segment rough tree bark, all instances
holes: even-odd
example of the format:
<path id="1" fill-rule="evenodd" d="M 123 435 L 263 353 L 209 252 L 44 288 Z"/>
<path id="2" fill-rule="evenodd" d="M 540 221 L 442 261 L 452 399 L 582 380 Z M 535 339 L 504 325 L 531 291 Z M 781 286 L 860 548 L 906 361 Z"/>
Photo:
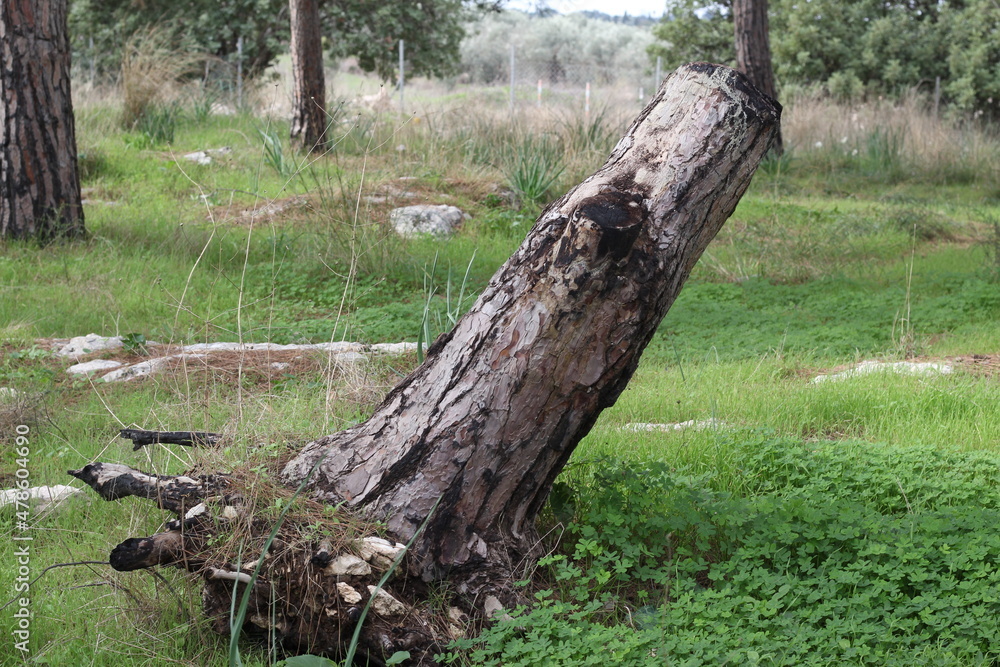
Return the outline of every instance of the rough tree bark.
<path id="1" fill-rule="evenodd" d="M 390 530 L 403 542 L 411 538 L 440 497 L 440 505 L 413 551 L 415 564 L 425 580 L 448 577 L 473 589 L 492 580 L 534 544 L 533 521 L 548 496 L 552 482 L 603 409 L 613 404 L 635 371 L 639 358 L 702 252 L 738 203 L 778 124 L 780 108 L 733 69 L 694 63 L 674 73 L 628 130 L 603 167 L 544 211 L 517 252 L 502 266 L 468 314 L 430 347 L 425 363 L 398 385 L 365 424 L 311 442 L 283 471 L 286 483 L 302 481 L 319 458 L 323 459 L 309 484 L 316 497 L 360 507 L 387 519 Z"/>
<path id="2" fill-rule="evenodd" d="M 293 77 L 293 116 L 291 126 L 291 138 L 299 142 L 303 148 L 312 151 L 322 151 L 325 147 L 325 134 L 327 123 L 325 104 L 325 84 L 318 4 L 318 0 L 289 0 L 291 31 L 291 53 Z"/>
<path id="3" fill-rule="evenodd" d="M 557 475 L 600 414 L 618 398 L 637 367 L 641 354 L 703 251 L 736 207 L 778 126 L 781 108 L 736 70 L 697 62 L 670 75 L 598 171 L 544 210 L 518 251 L 500 268 L 469 313 L 429 348 L 425 362 L 394 389 L 366 423 L 311 442 L 283 469 L 283 481 L 292 486 L 307 481 L 313 502 L 342 503 L 384 523 L 398 543 L 368 541 L 352 554 L 320 543 L 290 556 L 263 554 L 272 564 L 268 576 L 254 583 L 251 611 L 259 626 L 274 629 L 292 649 L 335 653 L 360 613 L 366 585 L 373 602 L 377 596 L 363 573 L 377 567 L 379 549 L 397 549 L 413 538 L 407 561 L 409 579 L 395 591 L 419 591 L 419 580 L 447 580 L 467 602 L 467 609 L 481 615 L 514 598 L 509 587 L 519 576 L 516 564 L 534 555 L 536 518 Z M 194 570 L 212 513 L 239 516 L 229 476 L 166 478 L 98 462 L 73 473 L 109 500 L 131 494 L 152 499 L 179 515 L 164 533 L 123 543 L 116 550 L 116 569 L 129 569 L 177 561 Z M 383 604 L 379 622 L 361 636 L 371 655 L 409 649 L 426 661 L 441 636 L 416 613 L 395 611 Z M 246 575 L 235 566 L 206 567 L 206 609 L 223 617 L 229 611 L 233 583 Z"/>
<path id="4" fill-rule="evenodd" d="M 733 0 L 733 11 L 735 31 L 735 46 L 737 61 L 737 68 L 742 72 L 765 94 L 774 99 L 778 98 L 773 70 L 769 42 L 768 5 L 767 0 Z M 783 141 L 779 125 L 771 149 L 775 154 L 780 155 L 783 151 Z"/>
<path id="5" fill-rule="evenodd" d="M 0 4 L 0 236 L 11 238 L 37 238 L 45 240 L 60 236 L 77 236 L 85 232 L 78 171 L 74 118 L 70 88 L 70 48 L 67 30 L 66 0 L 3 0 Z"/>

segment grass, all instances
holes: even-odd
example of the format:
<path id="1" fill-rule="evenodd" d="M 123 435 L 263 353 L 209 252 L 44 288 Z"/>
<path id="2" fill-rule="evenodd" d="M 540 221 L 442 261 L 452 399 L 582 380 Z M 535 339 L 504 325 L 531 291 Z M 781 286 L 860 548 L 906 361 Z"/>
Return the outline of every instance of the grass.
<path id="1" fill-rule="evenodd" d="M 958 552 L 995 548 L 967 541 L 993 523 L 994 467 L 1000 441 L 1000 303 L 996 283 L 996 220 L 1000 214 L 996 140 L 983 127 L 930 120 L 912 103 L 834 109 L 827 101 L 802 99 L 787 105 L 785 131 L 790 155 L 760 171 L 734 216 L 710 248 L 644 354 L 639 371 L 617 404 L 604 413 L 561 478 L 543 528 L 563 520 L 567 537 L 537 573 L 549 600 L 462 653 L 462 659 L 486 664 L 499 654 L 503 664 L 585 664 L 586 656 L 620 650 L 623 662 L 667 650 L 691 663 L 804 664 L 810 650 L 817 664 L 892 664 L 985 664 L 1000 650 L 984 633 L 942 633 L 927 610 L 920 626 L 902 617 L 893 647 L 879 639 L 879 621 L 861 613 L 866 602 L 832 583 L 842 568 L 828 533 L 811 535 L 808 547 L 829 555 L 818 575 L 763 562 L 764 545 L 781 543 L 794 523 L 842 527 L 848 519 L 807 514 L 808 506 L 836 509 L 868 529 L 872 545 L 904 529 L 931 541 L 947 508 L 957 507 L 970 517 L 941 542 Z M 582 121 L 568 111 L 511 118 L 504 112 L 433 104 L 409 120 L 337 108 L 338 143 L 329 155 L 309 161 L 268 139 L 286 136 L 286 125 L 263 114 L 216 116 L 181 107 L 171 137 L 143 143 L 117 127 L 121 106 L 105 99 L 78 110 L 78 128 L 89 239 L 65 244 L 6 243 L 0 264 L 0 386 L 18 389 L 16 399 L 0 398 L 0 438 L 9 444 L 16 424 L 30 425 L 32 483 L 67 483 L 65 471 L 95 460 L 117 461 L 156 473 L 245 467 L 270 476 L 277 462 L 313 437 L 361 421 L 383 394 L 417 362 L 411 356 L 345 369 L 320 358 L 226 359 L 209 371 L 188 365 L 134 384 L 104 385 L 70 377 L 43 339 L 95 333 L 164 342 L 416 341 L 428 322 L 431 337 L 455 318 L 459 291 L 466 308 L 520 241 L 544 202 L 537 193 L 564 190 L 601 163 L 625 125 L 613 108 Z M 199 581 L 177 570 L 124 574 L 93 564 L 51 569 L 32 587 L 32 653 L 37 664 L 226 665 L 227 645 L 200 615 Z M 87 493 L 33 519 L 32 574 L 56 563 L 102 560 L 120 540 L 157 531 L 164 515 L 140 502 L 105 503 Z M 386 225 L 390 208 L 415 202 L 456 204 L 472 216 L 450 241 L 400 240 Z M 821 384 L 813 376 L 872 358 L 896 360 L 912 356 L 963 359 L 951 375 L 915 377 L 880 374 Z M 164 430 L 211 430 L 227 435 L 219 452 L 162 448 L 129 451 L 114 434 L 127 425 Z M 846 606 L 821 631 L 790 596 L 780 616 L 767 603 L 793 582 L 803 596 L 821 594 Z M 679 549 L 641 571 L 611 568 L 636 544 L 654 551 L 668 544 Z M 613 508 L 620 488 L 638 504 L 615 515 L 632 532 L 612 537 L 595 507 Z M 712 420 L 718 427 L 664 432 L 623 431 L 626 423 Z M 936 587 L 925 595 L 959 610 L 940 623 L 965 628 L 975 615 Z M 11 487 L 17 465 L 11 447 L 0 453 L 0 487 Z M 204 166 L 184 160 L 184 153 L 225 146 L 233 149 Z M 268 647 L 248 643 L 240 647 L 245 664 L 269 665 Z M 909 553 L 937 578 L 945 565 L 919 544 Z M 0 579 L 14 581 L 10 542 L 0 549 Z M 670 536 L 644 523 L 657 517 L 680 521 Z M 840 547 L 881 568 L 856 542 Z M 0 509 L 0 528 L 14 533 L 13 513 Z M 887 609 L 913 603 L 886 593 Z M 0 651 L 0 664 L 20 664 L 18 655 Z M 583 653 L 561 656 L 555 647 L 577 645 Z M 3 611 L 0 630 L 8 634 L 14 620 Z M 526 184 L 512 188 L 519 165 Z M 712 507 L 731 519 L 702 515 Z M 737 565 L 755 574 L 739 580 Z"/>

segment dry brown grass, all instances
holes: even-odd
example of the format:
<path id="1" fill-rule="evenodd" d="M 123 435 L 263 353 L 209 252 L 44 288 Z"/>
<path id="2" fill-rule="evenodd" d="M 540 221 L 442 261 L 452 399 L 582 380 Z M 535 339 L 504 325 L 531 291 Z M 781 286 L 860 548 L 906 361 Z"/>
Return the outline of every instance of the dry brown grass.
<path id="1" fill-rule="evenodd" d="M 840 148 L 847 154 L 864 149 L 875 132 L 899 142 L 899 149 L 909 166 L 930 172 L 945 170 L 969 170 L 1000 174 L 1000 141 L 981 123 L 975 120 L 937 117 L 927 107 L 926 100 L 916 95 L 909 95 L 897 100 L 883 98 L 852 104 L 841 104 L 819 94 L 809 94 L 787 101 L 781 122 L 786 144 L 802 152 Z"/>
<path id="2" fill-rule="evenodd" d="M 133 34 L 125 43 L 119 81 L 123 105 L 122 125 L 126 128 L 133 128 L 154 104 L 168 102 L 180 96 L 182 78 L 196 70 L 199 64 L 203 62 L 206 56 L 176 47 L 169 31 L 161 27 L 153 26 Z"/>

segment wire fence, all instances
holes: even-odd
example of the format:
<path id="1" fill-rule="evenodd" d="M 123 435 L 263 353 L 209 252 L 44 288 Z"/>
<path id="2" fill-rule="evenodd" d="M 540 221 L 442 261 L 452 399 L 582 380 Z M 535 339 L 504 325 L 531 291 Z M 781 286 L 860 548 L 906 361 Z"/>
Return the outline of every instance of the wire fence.
<path id="1" fill-rule="evenodd" d="M 485 62 L 463 65 L 465 73 L 450 81 L 451 86 L 479 90 L 479 101 L 499 108 L 506 107 L 513 111 L 548 107 L 573 108 L 585 113 L 608 106 L 642 106 L 655 93 L 664 74 L 659 60 L 646 66 L 611 64 L 576 58 L 572 54 L 542 58 L 521 55 L 512 44 L 505 57 L 495 57 Z M 241 108 L 245 100 L 243 49 L 239 48 L 227 58 L 206 57 L 201 71 L 191 72 L 207 90 Z M 92 86 L 117 82 L 118 69 L 108 67 L 91 37 L 74 42 L 74 74 L 76 79 Z M 405 43 L 401 40 L 397 44 L 399 61 L 397 80 L 390 84 L 391 103 L 403 111 L 406 107 L 408 79 Z M 242 48 L 241 36 L 236 43 Z"/>

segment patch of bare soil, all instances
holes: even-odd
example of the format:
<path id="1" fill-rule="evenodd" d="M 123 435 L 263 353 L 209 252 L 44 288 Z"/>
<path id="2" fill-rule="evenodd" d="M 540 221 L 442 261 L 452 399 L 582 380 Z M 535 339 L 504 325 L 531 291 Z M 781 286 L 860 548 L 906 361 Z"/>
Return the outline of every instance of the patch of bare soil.
<path id="1" fill-rule="evenodd" d="M 286 222 L 305 217 L 315 209 L 314 203 L 307 196 L 294 196 L 270 200 L 263 200 L 251 205 L 236 203 L 213 207 L 209 215 L 209 219 L 216 222 L 225 222 L 239 226 L 252 226 L 273 224 L 277 222 Z"/>
<path id="2" fill-rule="evenodd" d="M 995 377 L 1000 376 L 1000 354 L 972 354 L 945 358 L 945 360 L 970 372 L 991 377 Z"/>

